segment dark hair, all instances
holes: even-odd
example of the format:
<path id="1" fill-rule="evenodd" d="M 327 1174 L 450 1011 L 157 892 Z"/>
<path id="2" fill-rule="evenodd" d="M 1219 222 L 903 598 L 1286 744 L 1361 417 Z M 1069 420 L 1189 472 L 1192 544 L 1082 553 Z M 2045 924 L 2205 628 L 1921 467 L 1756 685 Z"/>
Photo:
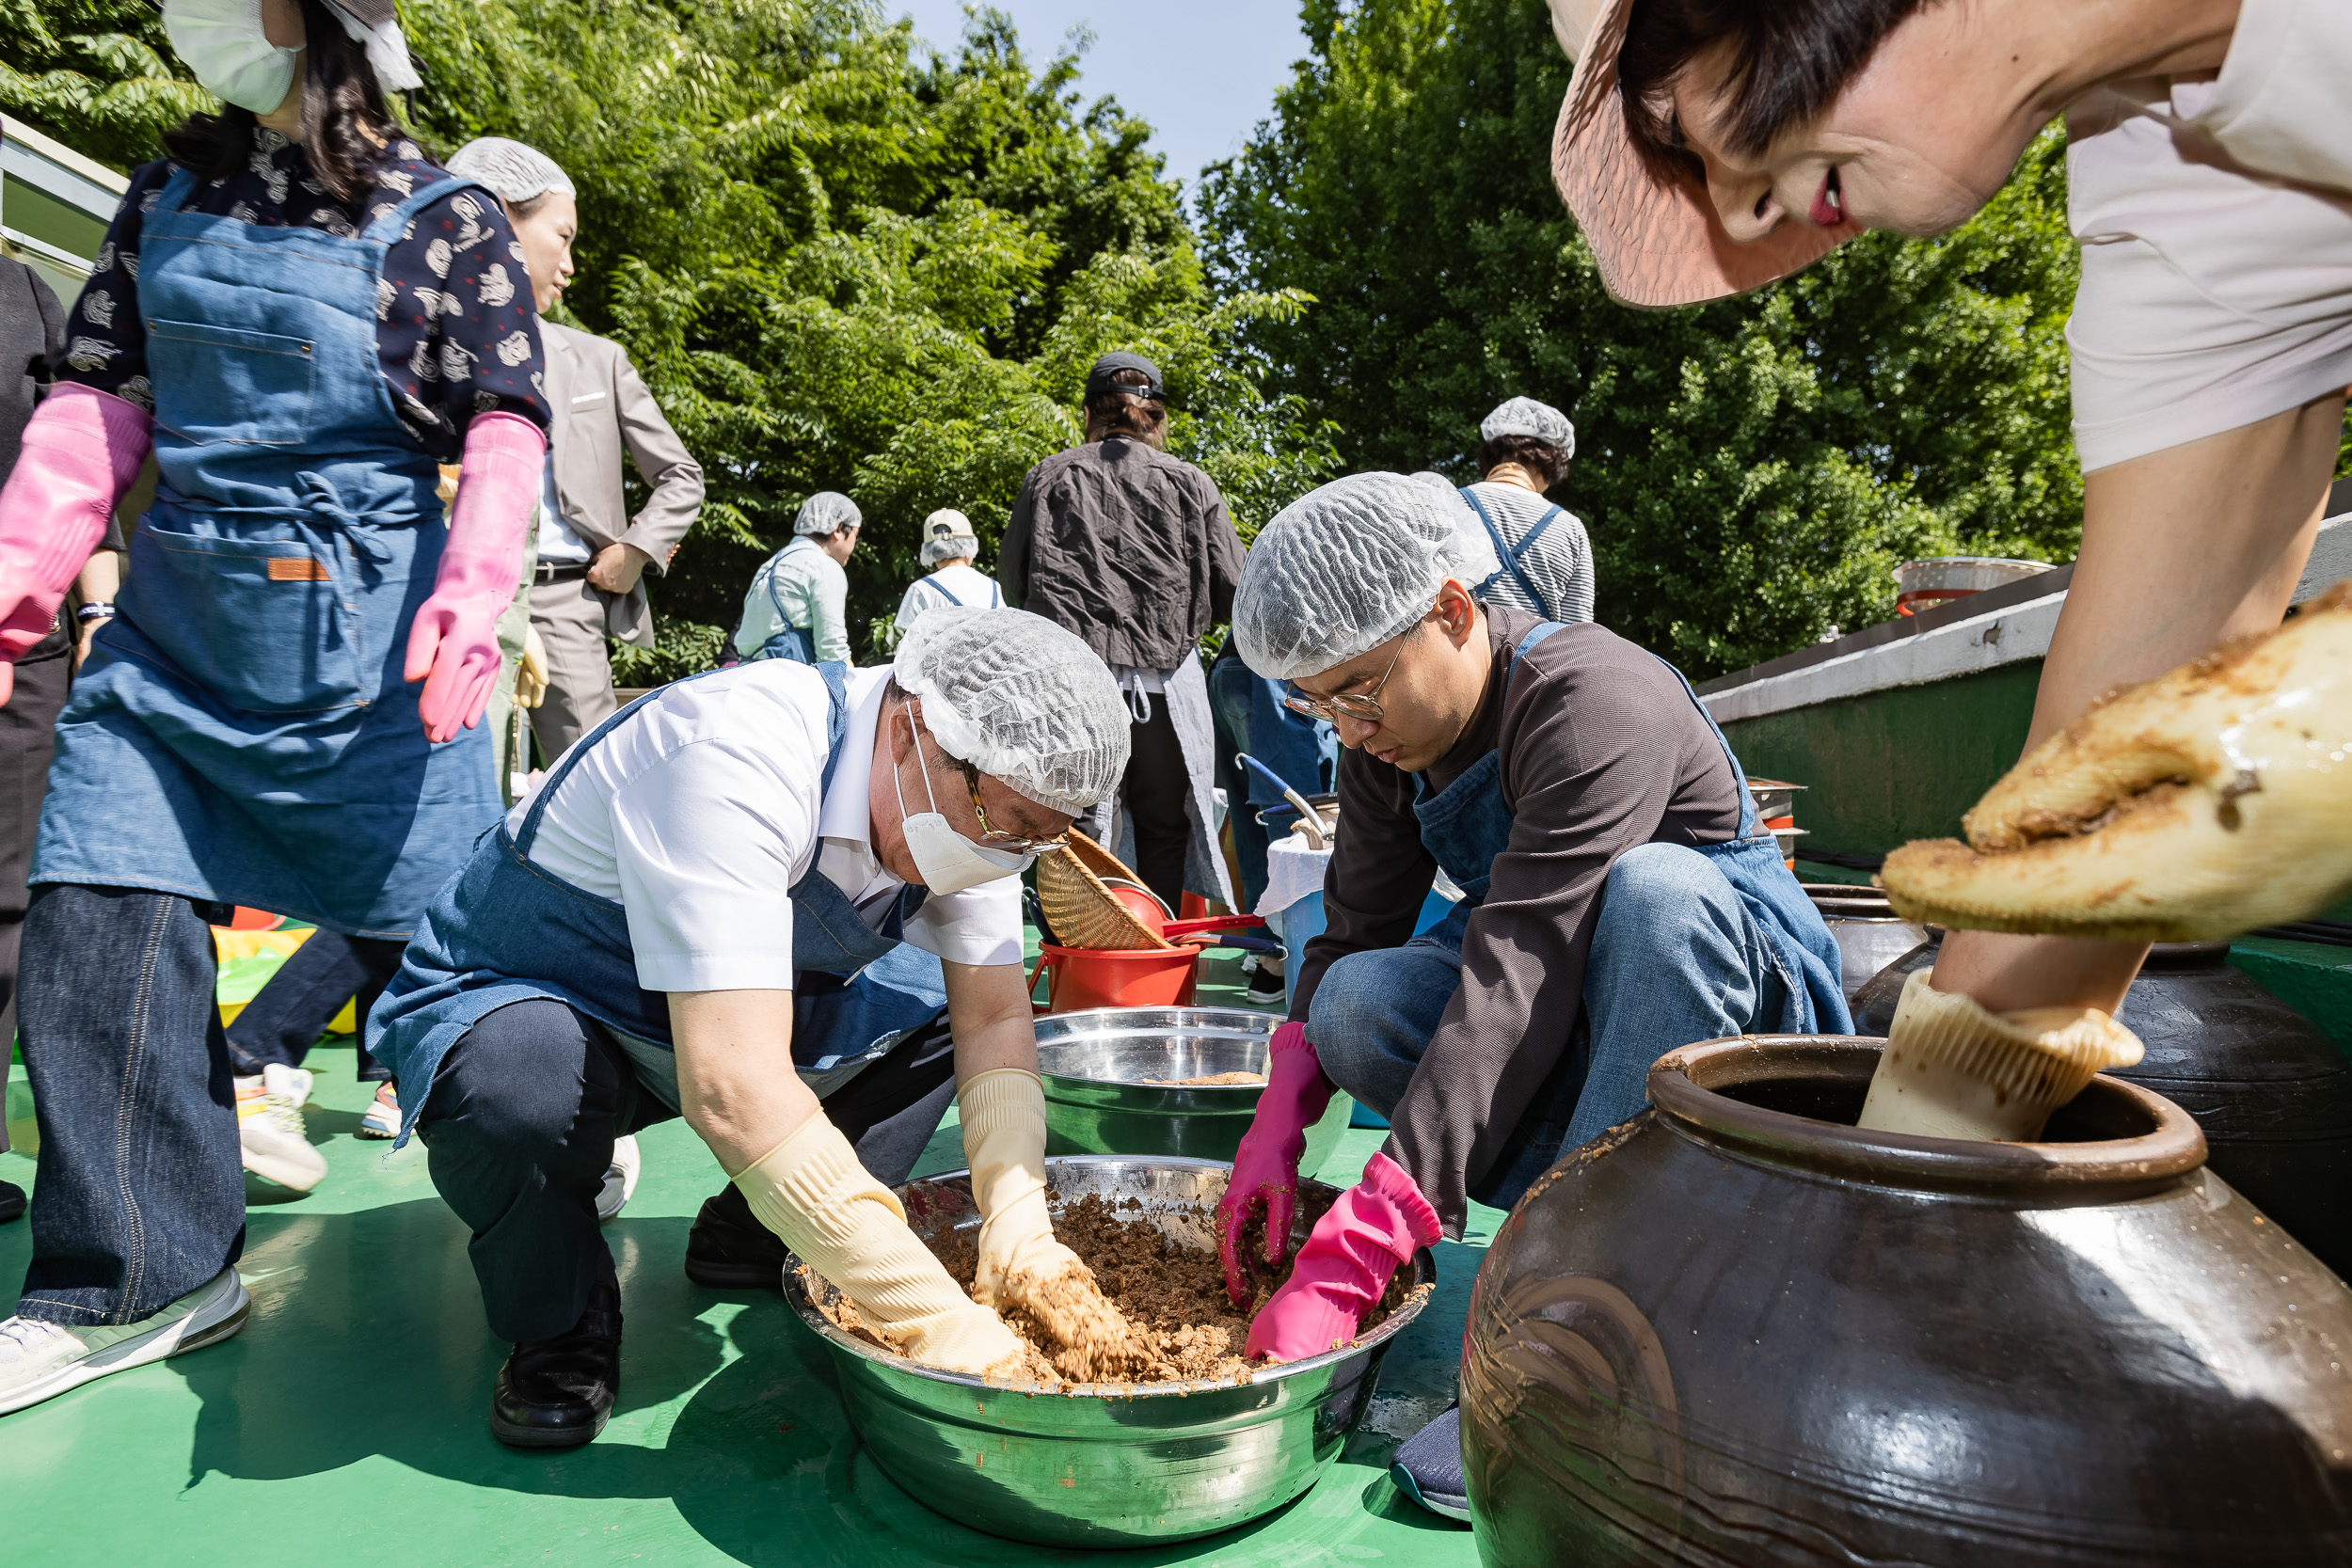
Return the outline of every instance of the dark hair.
<path id="1" fill-rule="evenodd" d="M 371 171 L 386 155 L 383 146 L 410 135 L 394 119 L 361 43 L 351 40 L 322 0 L 299 0 L 306 32 L 299 139 L 313 177 L 340 200 L 361 199 L 372 186 Z M 162 137 L 169 157 L 206 179 L 226 177 L 245 166 L 259 122 L 252 110 L 227 104 L 218 115 L 198 114 Z M 363 131 L 379 139 L 373 144 Z"/>
<path id="2" fill-rule="evenodd" d="M 1084 404 L 1090 437 L 1097 431 L 1104 435 L 1127 434 L 1155 444 L 1164 437 L 1167 415 L 1164 404 L 1146 402 L 1129 394 L 1128 377 L 1135 377 L 1131 389 L 1140 393 L 1148 384 L 1140 372 L 1122 369 L 1116 372 L 1121 383 L 1120 390 L 1090 396 Z"/>
<path id="3" fill-rule="evenodd" d="M 1823 113 L 1866 65 L 1885 37 L 1930 0 L 1644 0 L 1629 8 L 1627 34 L 1617 58 L 1617 84 L 1631 145 L 1655 175 L 1703 171 L 1698 158 L 1685 144 L 1672 111 L 1671 95 L 1676 76 L 1702 54 L 1728 45 L 1717 90 L 1726 92 L 1731 108 L 1721 128 L 1727 151 L 1759 155 L 1786 132 Z"/>
<path id="4" fill-rule="evenodd" d="M 1568 456 L 1560 446 L 1524 435 L 1511 434 L 1481 439 L 1473 460 L 1482 477 L 1502 464 L 1516 463 L 1541 478 L 1546 490 L 1558 483 L 1568 467 Z"/>
<path id="5" fill-rule="evenodd" d="M 550 189 L 542 191 L 529 198 L 516 201 L 503 202 L 511 220 L 517 222 L 531 218 L 537 212 L 546 206 L 555 193 Z"/>

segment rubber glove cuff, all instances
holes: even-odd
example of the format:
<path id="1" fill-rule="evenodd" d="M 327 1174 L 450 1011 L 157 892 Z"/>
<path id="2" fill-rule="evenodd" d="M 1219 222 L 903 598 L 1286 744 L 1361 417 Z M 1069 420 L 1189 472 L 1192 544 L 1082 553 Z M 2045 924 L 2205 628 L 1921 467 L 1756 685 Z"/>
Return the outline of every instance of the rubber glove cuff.
<path id="1" fill-rule="evenodd" d="M 146 411 L 114 395 L 70 381 L 54 386 L 23 431 L 20 457 L 0 490 L 0 661 L 12 662 L 50 634 L 66 592 L 100 540 L 115 502 L 133 483 L 151 445 L 151 418 Z"/>
<path id="2" fill-rule="evenodd" d="M 1385 1154 L 1375 1154 L 1359 1184 L 1345 1192 L 1317 1223 L 1299 1253 L 1292 1275 L 1253 1321 L 1247 1347 L 1248 1356 L 1288 1361 L 1318 1354 L 1352 1339 L 1395 1274 L 1422 1247 L 1434 1244 L 1442 1233 L 1436 1212 L 1409 1176 Z"/>
<path id="3" fill-rule="evenodd" d="M 1994 1015 L 1967 995 L 1933 990 L 1931 972 L 1917 972 L 1907 980 L 1857 1126 L 1862 1129 L 1950 1139 L 2011 1142 L 2039 1139 L 2049 1114 L 2079 1094 L 2098 1071 L 2139 1062 L 2144 1049 L 2137 1036 L 2098 1008 L 2058 1006 Z"/>

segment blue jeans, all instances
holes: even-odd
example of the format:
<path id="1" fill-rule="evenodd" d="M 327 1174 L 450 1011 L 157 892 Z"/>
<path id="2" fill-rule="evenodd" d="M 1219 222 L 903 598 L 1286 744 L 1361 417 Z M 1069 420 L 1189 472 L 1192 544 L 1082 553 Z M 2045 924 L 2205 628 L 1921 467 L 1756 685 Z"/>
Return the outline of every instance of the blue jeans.
<path id="1" fill-rule="evenodd" d="M 1659 1056 L 1686 1043 L 1749 1033 L 1777 1016 L 1788 990 L 1761 930 L 1730 882 L 1705 855 L 1678 846 L 1649 844 L 1620 855 L 1606 879 L 1584 978 L 1582 1018 L 1575 1036 L 1492 1171 L 1470 1190 L 1478 1201 L 1507 1210 L 1566 1150 L 1639 1113 L 1646 1102 L 1646 1071 Z M 1384 1117 L 1392 1115 L 1460 982 L 1462 918 L 1456 917 L 1395 949 L 1349 954 L 1331 964 L 1312 1000 L 1306 1031 L 1327 1077 Z"/>
<path id="2" fill-rule="evenodd" d="M 399 968 L 405 942 L 350 937 L 320 927 L 284 960 L 227 1029 L 228 1048 L 237 1074 L 251 1076 L 272 1062 L 296 1068 L 346 1003 L 354 1004 L 357 1017 L 362 1021 Z M 391 1075 L 360 1045 L 357 1051 L 359 1080 L 384 1082 Z"/>
<path id="3" fill-rule="evenodd" d="M 41 1134 L 39 1177 L 31 1206 L 32 1251 L 19 1313 L 70 1325 L 135 1323 L 201 1285 L 240 1257 L 245 1240 L 245 1197 L 230 1059 L 215 1003 L 215 959 L 210 923 L 227 923 L 229 909 L 151 891 L 69 884 L 36 886 L 24 928 L 19 1002 L 22 1040 Z"/>

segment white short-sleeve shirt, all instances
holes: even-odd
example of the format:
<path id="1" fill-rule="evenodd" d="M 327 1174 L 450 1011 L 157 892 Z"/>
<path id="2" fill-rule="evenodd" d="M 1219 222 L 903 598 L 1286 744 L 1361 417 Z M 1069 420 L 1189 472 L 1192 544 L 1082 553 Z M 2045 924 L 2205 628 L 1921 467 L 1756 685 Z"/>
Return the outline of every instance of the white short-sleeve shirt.
<path id="1" fill-rule="evenodd" d="M 791 887 L 815 866 L 879 927 L 904 884 L 872 855 L 867 795 L 875 737 L 891 670 L 883 665 L 849 673 L 847 725 L 831 789 L 822 789 L 830 698 L 818 672 L 789 660 L 762 660 L 675 685 L 653 695 L 578 759 L 557 786 L 526 855 L 531 863 L 580 890 L 624 906 L 640 985 L 654 992 L 793 989 Z M 931 895 L 903 928 L 904 939 L 947 960 L 973 965 L 1019 964 L 1024 955 L 1019 878 L 1008 876 L 950 895 Z M 511 809 L 507 828 L 518 835 L 532 799 Z M 908 800 L 910 813 L 929 809 L 927 801 Z"/>
<path id="2" fill-rule="evenodd" d="M 2352 384 L 2352 25 L 2342 0 L 2244 0 L 2222 71 L 2208 79 L 2156 79 L 2104 89 L 2069 107 L 2069 219 L 2082 248 L 2082 277 L 2067 330 L 2077 450 L 2086 472 L 2253 422 Z"/>
<path id="3" fill-rule="evenodd" d="M 958 605 L 967 608 L 993 609 L 1003 605 L 1001 591 L 996 582 L 967 564 L 956 562 L 916 579 L 907 588 L 894 622 L 900 634 L 909 629 L 920 615 L 931 610 Z"/>

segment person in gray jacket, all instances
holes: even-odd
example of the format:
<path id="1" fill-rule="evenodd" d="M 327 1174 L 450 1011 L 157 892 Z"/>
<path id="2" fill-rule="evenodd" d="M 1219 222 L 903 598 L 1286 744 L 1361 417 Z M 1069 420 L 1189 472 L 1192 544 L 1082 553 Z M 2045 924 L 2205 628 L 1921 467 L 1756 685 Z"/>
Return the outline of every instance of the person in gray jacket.
<path id="1" fill-rule="evenodd" d="M 518 234 L 538 309 L 547 363 L 543 391 L 554 413 L 543 487 L 531 616 L 548 662 L 548 692 L 531 717 L 540 751 L 548 762 L 617 708 L 606 638 L 645 649 L 655 645 L 654 624 L 642 577 L 647 567 L 664 573 L 677 544 L 696 520 L 706 489 L 701 469 L 675 433 L 620 343 L 545 319 L 575 272 L 569 246 L 579 226 L 574 185 L 559 166 L 533 149 L 507 138 L 483 137 L 467 144 L 448 162 L 451 172 L 481 182 L 500 196 Z M 651 494 L 633 520 L 626 514 L 621 462 L 625 448 Z"/>

